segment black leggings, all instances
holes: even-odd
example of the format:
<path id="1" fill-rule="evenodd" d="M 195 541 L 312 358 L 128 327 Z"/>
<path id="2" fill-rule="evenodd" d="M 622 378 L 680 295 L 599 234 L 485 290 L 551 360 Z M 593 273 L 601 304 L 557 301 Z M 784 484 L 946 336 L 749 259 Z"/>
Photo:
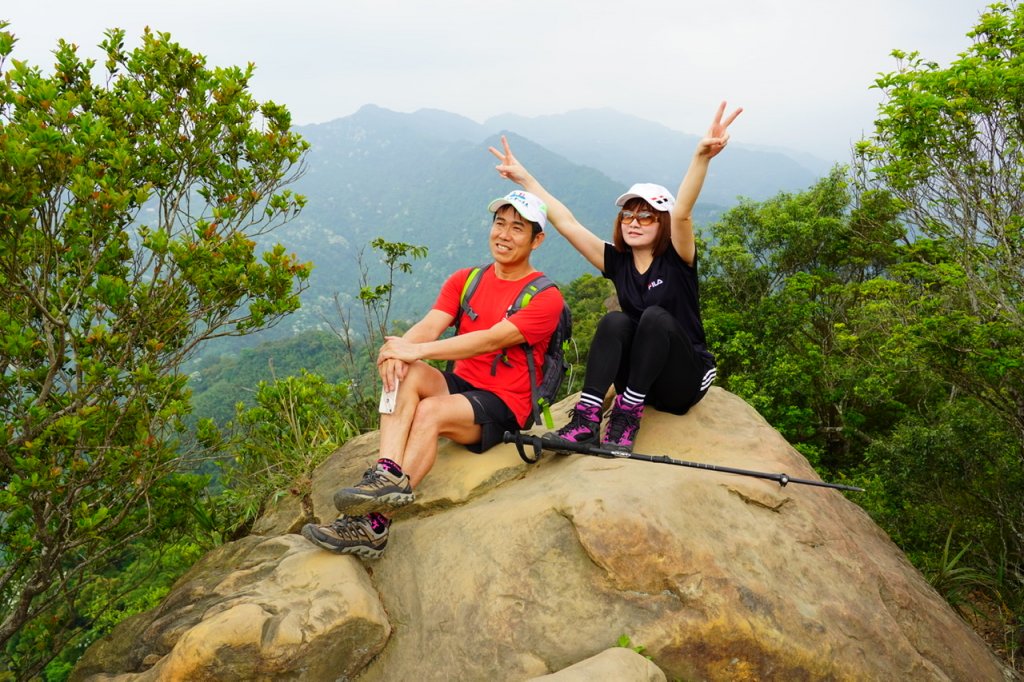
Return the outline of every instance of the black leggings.
<path id="1" fill-rule="evenodd" d="M 714 366 L 698 353 L 678 322 L 664 308 L 653 306 L 644 310 L 638 324 L 622 312 L 610 312 L 599 323 L 589 351 L 583 392 L 602 397 L 613 383 L 620 394 L 627 388 L 646 395 L 645 403 L 659 410 L 675 414 L 683 414 L 704 396 Z"/>

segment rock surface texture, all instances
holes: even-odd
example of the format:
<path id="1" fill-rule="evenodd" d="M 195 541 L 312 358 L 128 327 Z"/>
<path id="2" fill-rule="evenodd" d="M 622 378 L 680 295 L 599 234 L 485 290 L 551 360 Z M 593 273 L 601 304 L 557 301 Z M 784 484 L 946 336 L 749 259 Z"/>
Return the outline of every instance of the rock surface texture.
<path id="1" fill-rule="evenodd" d="M 293 534 L 302 523 L 298 505 L 284 504 L 260 521 L 257 535 L 218 549 L 193 568 L 158 609 L 127 621 L 88 651 L 75 672 L 75 679 L 139 679 L 476 680 L 587 679 L 583 665 L 607 666 L 637 680 L 1010 680 L 981 640 L 928 585 L 900 551 L 857 505 L 837 491 L 641 461 L 547 454 L 538 465 L 524 465 L 512 446 L 500 446 L 481 456 L 447 443 L 413 503 L 396 513 L 385 557 L 366 563 L 318 549 Z M 817 479 L 807 462 L 747 404 L 717 387 L 684 417 L 646 410 L 636 452 Z M 333 518 L 333 489 L 353 483 L 376 457 L 376 433 L 351 441 L 319 469 L 313 506 L 324 522 Z M 624 634 L 649 660 L 626 649 L 609 652 Z"/>

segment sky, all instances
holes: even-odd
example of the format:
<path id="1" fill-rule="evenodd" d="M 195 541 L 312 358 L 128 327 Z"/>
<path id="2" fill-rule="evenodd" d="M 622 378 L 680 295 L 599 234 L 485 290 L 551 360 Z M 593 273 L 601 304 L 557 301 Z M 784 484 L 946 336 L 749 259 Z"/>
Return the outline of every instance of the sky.
<path id="1" fill-rule="evenodd" d="M 730 130 L 733 142 L 789 148 L 810 153 L 828 161 L 849 161 L 851 143 L 870 133 L 882 93 L 871 87 L 879 74 L 896 70 L 892 49 L 916 52 L 945 66 L 971 44 L 966 35 L 988 3 L 980 0 L 745 0 L 697 3 L 690 0 L 519 0 L 515 3 L 480 0 L 275 0 L 90 0 L 10 0 L 0 13 L 18 40 L 12 56 L 50 71 L 58 38 L 77 44 L 81 55 L 101 59 L 97 46 L 107 28 L 125 28 L 127 47 L 137 45 L 144 26 L 164 33 L 217 66 L 256 64 L 253 95 L 288 106 L 295 124 L 322 123 L 351 114 L 367 103 L 406 113 L 425 108 L 446 110 L 480 122 L 504 112 L 534 117 L 580 109 L 610 108 L 692 134 L 704 133 L 720 100 L 745 110 Z"/>

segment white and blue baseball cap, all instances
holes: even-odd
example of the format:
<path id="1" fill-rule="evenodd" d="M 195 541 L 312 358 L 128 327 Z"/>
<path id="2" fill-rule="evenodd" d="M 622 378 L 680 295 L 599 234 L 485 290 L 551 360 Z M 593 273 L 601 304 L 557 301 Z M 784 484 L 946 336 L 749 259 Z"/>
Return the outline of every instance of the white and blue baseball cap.
<path id="1" fill-rule="evenodd" d="M 502 198 L 494 199 L 488 206 L 488 211 L 495 213 L 504 206 L 511 205 L 523 217 L 538 224 L 542 230 L 546 227 L 547 219 L 547 208 L 543 201 L 534 194 L 521 190 L 514 190 Z"/>

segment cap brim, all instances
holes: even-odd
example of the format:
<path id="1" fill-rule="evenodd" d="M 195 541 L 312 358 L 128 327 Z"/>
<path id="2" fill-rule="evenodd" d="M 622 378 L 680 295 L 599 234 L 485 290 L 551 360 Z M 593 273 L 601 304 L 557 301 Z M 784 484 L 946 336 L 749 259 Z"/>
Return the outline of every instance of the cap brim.
<path id="1" fill-rule="evenodd" d="M 644 197 L 634 193 L 628 193 L 628 192 L 618 197 L 615 203 L 618 206 L 622 206 L 629 200 L 633 198 L 639 198 L 643 199 L 647 201 Z"/>

